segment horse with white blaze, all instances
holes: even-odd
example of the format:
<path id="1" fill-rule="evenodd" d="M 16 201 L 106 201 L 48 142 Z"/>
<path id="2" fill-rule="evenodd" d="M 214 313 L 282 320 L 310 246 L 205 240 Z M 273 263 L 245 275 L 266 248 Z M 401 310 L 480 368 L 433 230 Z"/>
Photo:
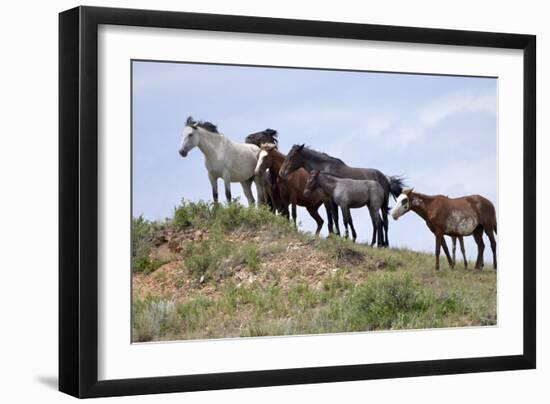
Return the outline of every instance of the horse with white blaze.
<path id="1" fill-rule="evenodd" d="M 483 260 L 484 244 L 482 236 L 484 232 L 488 236 L 493 255 L 493 264 L 495 271 L 497 267 L 496 244 L 495 235 L 497 231 L 496 211 L 494 205 L 487 199 L 479 195 L 473 195 L 456 198 L 449 198 L 443 195 L 427 195 L 415 192 L 410 187 L 403 190 L 401 195 L 397 199 L 396 204 L 391 213 L 395 221 L 401 216 L 411 210 L 424 219 L 428 227 L 435 235 L 436 246 L 435 250 L 436 260 L 435 270 L 439 270 L 439 255 L 442 246 L 451 268 L 455 265 L 454 259 L 450 256 L 444 235 L 461 238 L 465 236 L 473 235 L 478 248 L 478 253 L 475 268 L 481 270 L 484 264 Z M 464 250 L 462 245 L 463 255 Z"/>
<path id="2" fill-rule="evenodd" d="M 192 148 L 198 147 L 205 157 L 205 163 L 208 173 L 208 177 L 211 184 L 214 202 L 218 203 L 218 191 L 217 180 L 222 177 L 225 187 L 225 195 L 228 202 L 232 201 L 231 188 L 231 182 L 239 182 L 247 199 L 249 206 L 254 206 L 255 202 L 251 187 L 253 181 L 256 185 L 259 204 L 264 203 L 264 192 L 260 181 L 255 175 L 254 171 L 256 166 L 259 147 L 253 144 L 236 143 L 220 133 L 215 125 L 206 121 L 196 121 L 189 115 L 182 136 L 182 142 L 178 152 L 184 159 Z"/>

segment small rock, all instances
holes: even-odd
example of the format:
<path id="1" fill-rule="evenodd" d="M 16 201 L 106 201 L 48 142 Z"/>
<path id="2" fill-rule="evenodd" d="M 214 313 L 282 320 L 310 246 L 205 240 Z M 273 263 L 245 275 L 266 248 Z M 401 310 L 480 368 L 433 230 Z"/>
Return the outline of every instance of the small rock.
<path id="1" fill-rule="evenodd" d="M 202 283 L 200 284 L 204 283 L 205 278 L 203 274 L 200 278 L 199 283 Z"/>

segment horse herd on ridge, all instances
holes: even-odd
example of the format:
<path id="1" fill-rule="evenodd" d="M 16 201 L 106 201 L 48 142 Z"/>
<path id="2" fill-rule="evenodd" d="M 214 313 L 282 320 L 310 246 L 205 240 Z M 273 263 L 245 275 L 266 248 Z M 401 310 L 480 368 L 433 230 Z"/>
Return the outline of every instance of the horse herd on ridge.
<path id="1" fill-rule="evenodd" d="M 303 206 L 317 223 L 316 236 L 320 233 L 324 222 L 318 211 L 322 204 L 326 210 L 329 233 L 339 236 L 339 207 L 342 213 L 345 230 L 345 238 L 349 237 L 349 226 L 354 242 L 357 236 L 350 210 L 365 207 L 369 210 L 373 228 L 371 246 L 388 247 L 388 214 L 396 220 L 409 211 L 413 211 L 423 218 L 435 237 L 435 269 L 439 271 L 439 256 L 442 247 L 451 268 L 455 265 L 456 240 L 459 240 L 465 268 L 467 264 L 463 240 L 464 236 L 473 236 L 478 248 L 475 269 L 484 267 L 483 256 L 484 249 L 483 232 L 488 236 L 493 255 L 493 267 L 497 269 L 496 244 L 495 235 L 497 231 L 495 208 L 489 200 L 479 195 L 452 198 L 442 195 L 427 195 L 415 192 L 413 188 L 406 188 L 402 178 L 398 176 L 387 176 L 377 169 L 352 167 L 337 158 L 302 145 L 294 145 L 286 156 L 278 150 L 278 131 L 268 129 L 245 136 L 245 143 L 234 142 L 219 132 L 215 124 L 205 121 L 197 121 L 188 116 L 183 133 L 179 154 L 185 158 L 191 149 L 197 147 L 204 155 L 214 202 L 218 202 L 218 178 L 224 179 L 226 201 L 231 202 L 231 182 L 240 182 L 249 206 L 256 206 L 251 187 L 254 181 L 257 191 L 258 203 L 268 205 L 272 211 L 290 218 L 289 205 L 295 225 L 297 218 L 296 206 Z M 452 257 L 447 246 L 444 235 L 452 237 Z M 397 201 L 390 212 L 389 203 L 390 194 Z"/>

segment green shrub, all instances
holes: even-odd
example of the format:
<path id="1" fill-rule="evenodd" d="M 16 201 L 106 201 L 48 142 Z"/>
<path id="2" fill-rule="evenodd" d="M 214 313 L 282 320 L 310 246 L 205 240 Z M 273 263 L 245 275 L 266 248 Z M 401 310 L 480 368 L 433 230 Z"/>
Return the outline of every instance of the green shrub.
<path id="1" fill-rule="evenodd" d="M 213 304 L 211 300 L 205 297 L 199 296 L 189 301 L 189 302 L 177 305 L 177 312 L 181 320 L 183 329 L 187 332 L 193 332 L 201 329 L 209 319 L 209 310 Z"/>
<path id="2" fill-rule="evenodd" d="M 150 257 L 151 249 L 151 240 L 155 229 L 154 227 L 154 223 L 143 218 L 143 215 L 132 219 L 132 271 L 138 273 L 151 273 L 166 262 Z"/>
<path id="3" fill-rule="evenodd" d="M 296 308 L 300 310 L 306 310 L 315 307 L 319 302 L 319 294 L 315 291 L 310 288 L 308 284 L 304 283 L 300 283 L 290 288 L 288 292 L 288 302 L 291 307 Z"/>
<path id="4" fill-rule="evenodd" d="M 132 269 L 134 273 L 141 273 L 148 274 L 153 272 L 157 270 L 158 268 L 166 263 L 166 261 L 161 260 L 154 258 L 150 258 L 149 256 L 145 256 L 141 255 L 143 256 L 132 257 Z"/>
<path id="5" fill-rule="evenodd" d="M 409 317 L 415 313 L 427 310 L 430 304 L 430 297 L 420 286 L 415 283 L 410 275 L 392 275 L 384 274 L 380 276 L 372 276 L 369 281 L 354 288 L 352 292 L 342 301 L 332 307 L 331 317 L 345 319 L 349 330 L 391 329 L 395 322 L 404 316 Z"/>
<path id="6" fill-rule="evenodd" d="M 156 339 L 170 332 L 175 332 L 179 330 L 181 322 L 176 310 L 176 305 L 172 302 L 152 297 L 148 297 L 144 299 L 134 299 L 132 306 L 132 341 L 144 342 Z"/>
<path id="7" fill-rule="evenodd" d="M 184 246 L 185 265 L 192 275 L 198 277 L 204 276 L 204 279 L 209 279 L 214 272 L 219 268 L 225 258 L 230 257 L 231 249 L 229 244 L 215 238 L 211 238 L 197 242 L 187 241 Z"/>
<path id="8" fill-rule="evenodd" d="M 242 228 L 256 230 L 264 228 L 280 232 L 287 232 L 292 230 L 292 227 L 285 218 L 273 214 L 266 206 L 254 207 L 245 207 L 237 201 L 224 205 L 201 201 L 197 202 L 192 202 L 182 201 L 181 205 L 175 208 L 172 223 L 176 228 L 181 229 L 190 227 L 197 228 L 211 228 L 216 227 L 224 231 L 230 231 Z"/>
<path id="9" fill-rule="evenodd" d="M 195 202 L 186 202 L 184 199 L 179 207 L 174 208 L 174 215 L 171 223 L 178 229 L 184 229 L 189 227 L 204 228 L 210 224 L 214 215 L 214 205 L 211 203 L 203 201 Z"/>
<path id="10" fill-rule="evenodd" d="M 348 290 L 352 289 L 353 283 L 345 277 L 344 271 L 340 270 L 334 274 L 327 276 L 322 282 L 322 294 L 321 298 L 323 302 L 329 302 L 337 296 Z"/>
<path id="11" fill-rule="evenodd" d="M 244 261 L 247 266 L 251 271 L 256 272 L 259 266 L 259 255 L 258 250 L 256 245 L 252 243 L 247 243 L 243 248 Z"/>

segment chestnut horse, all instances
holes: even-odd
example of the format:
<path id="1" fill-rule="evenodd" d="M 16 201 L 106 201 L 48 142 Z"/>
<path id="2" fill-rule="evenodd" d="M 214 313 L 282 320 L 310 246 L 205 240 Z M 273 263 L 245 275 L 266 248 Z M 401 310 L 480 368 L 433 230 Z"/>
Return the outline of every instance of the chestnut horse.
<path id="1" fill-rule="evenodd" d="M 257 175 L 261 175 L 261 173 L 268 169 L 272 172 L 277 174 L 277 186 L 279 190 L 281 198 L 288 204 L 292 204 L 292 217 L 295 224 L 297 219 L 296 205 L 305 207 L 317 224 L 316 235 L 319 235 L 324 222 L 318 212 L 319 205 L 324 204 L 326 209 L 329 222 L 329 232 L 333 233 L 332 216 L 331 212 L 333 208 L 332 204 L 327 200 L 322 192 L 318 190 L 311 192 L 306 198 L 304 191 L 308 177 L 308 173 L 304 169 L 300 169 L 287 176 L 284 180 L 278 174 L 286 156 L 278 151 L 277 146 L 272 143 L 268 143 L 261 146 L 255 173 Z M 339 236 L 339 230 L 337 222 L 336 225 L 337 233 Z"/>
<path id="2" fill-rule="evenodd" d="M 465 250 L 463 238 L 462 236 L 458 237 L 454 236 L 450 238 L 452 238 L 452 259 L 456 266 L 456 243 L 457 237 L 459 240 L 465 268 L 467 268 L 467 259 L 465 254 Z"/>
<path id="3" fill-rule="evenodd" d="M 398 197 L 395 205 L 391 213 L 395 220 L 410 210 L 416 213 L 425 220 L 428 227 L 434 234 L 436 239 L 436 246 L 435 250 L 436 260 L 435 270 L 439 270 L 439 258 L 441 245 L 452 269 L 454 266 L 454 262 L 449 253 L 444 237 L 445 234 L 454 237 L 473 236 L 478 247 L 478 252 L 475 269 L 483 269 L 483 261 L 484 243 L 482 237 L 484 230 L 489 239 L 493 255 L 493 264 L 495 271 L 497 267 L 496 242 L 494 235 L 497 231 L 496 212 L 492 203 L 487 199 L 479 195 L 474 195 L 457 198 L 449 198 L 443 195 L 424 195 L 409 188 L 403 190 L 402 194 Z"/>

